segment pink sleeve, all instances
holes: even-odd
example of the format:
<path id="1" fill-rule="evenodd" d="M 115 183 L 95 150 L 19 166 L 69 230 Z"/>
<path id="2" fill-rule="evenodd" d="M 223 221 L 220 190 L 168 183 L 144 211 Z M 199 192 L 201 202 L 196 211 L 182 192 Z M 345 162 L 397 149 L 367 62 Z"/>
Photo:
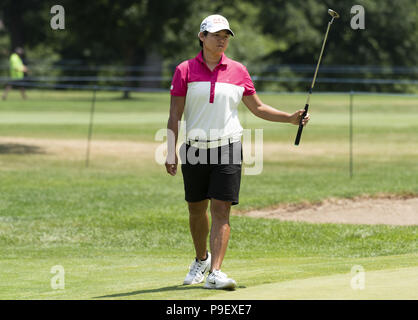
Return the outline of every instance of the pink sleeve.
<path id="1" fill-rule="evenodd" d="M 246 67 L 244 65 L 244 74 L 245 72 L 243 83 L 244 81 L 244 91 L 243 95 L 246 96 L 254 95 L 256 92 L 254 85 Z"/>
<path id="2" fill-rule="evenodd" d="M 186 96 L 187 92 L 187 68 L 184 68 L 184 64 L 180 64 L 182 65 L 177 66 L 174 73 L 171 85 L 170 90 L 171 95 L 176 96 Z"/>

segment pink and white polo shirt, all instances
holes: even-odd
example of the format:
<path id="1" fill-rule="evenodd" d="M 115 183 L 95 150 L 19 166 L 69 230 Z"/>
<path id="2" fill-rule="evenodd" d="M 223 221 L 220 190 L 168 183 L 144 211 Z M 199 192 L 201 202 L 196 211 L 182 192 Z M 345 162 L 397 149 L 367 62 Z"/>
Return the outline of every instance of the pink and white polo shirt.
<path id="1" fill-rule="evenodd" d="M 253 95 L 256 92 L 250 76 L 245 66 L 233 60 L 228 58 L 223 54 L 218 64 L 212 72 L 203 60 L 202 51 L 195 58 L 183 62 L 177 66 L 173 78 L 170 93 L 174 96 L 186 96 L 184 114 L 184 119 L 186 123 L 186 139 L 210 140 L 214 140 L 226 138 L 239 138 L 242 134 L 243 129 L 238 118 L 238 106 L 243 96 Z"/>

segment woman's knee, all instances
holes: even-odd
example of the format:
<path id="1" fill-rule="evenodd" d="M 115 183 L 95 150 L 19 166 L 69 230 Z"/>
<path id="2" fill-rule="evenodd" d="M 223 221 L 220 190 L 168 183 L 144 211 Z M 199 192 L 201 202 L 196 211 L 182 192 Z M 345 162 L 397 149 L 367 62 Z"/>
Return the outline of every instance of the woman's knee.
<path id="1" fill-rule="evenodd" d="M 228 220 L 229 222 L 229 217 L 231 205 L 231 202 L 214 199 L 211 199 L 211 212 L 213 219 L 217 219 Z"/>
<path id="2" fill-rule="evenodd" d="M 204 201 L 194 202 L 188 202 L 188 206 L 190 215 L 202 215 L 206 214 L 207 209 L 208 205 L 208 200 L 202 200 Z"/>

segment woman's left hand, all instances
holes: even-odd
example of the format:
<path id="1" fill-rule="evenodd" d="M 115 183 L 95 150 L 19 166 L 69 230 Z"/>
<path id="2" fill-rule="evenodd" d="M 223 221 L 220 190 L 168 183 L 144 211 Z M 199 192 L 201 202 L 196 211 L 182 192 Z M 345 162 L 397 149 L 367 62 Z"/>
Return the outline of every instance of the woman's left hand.
<path id="1" fill-rule="evenodd" d="M 290 116 L 290 120 L 289 122 L 295 125 L 299 125 L 300 124 L 300 120 L 302 116 L 305 111 L 306 110 L 302 109 L 297 111 Z M 305 117 L 304 117 L 302 121 L 302 125 L 304 126 L 309 122 L 310 118 L 310 114 L 308 112 Z"/>

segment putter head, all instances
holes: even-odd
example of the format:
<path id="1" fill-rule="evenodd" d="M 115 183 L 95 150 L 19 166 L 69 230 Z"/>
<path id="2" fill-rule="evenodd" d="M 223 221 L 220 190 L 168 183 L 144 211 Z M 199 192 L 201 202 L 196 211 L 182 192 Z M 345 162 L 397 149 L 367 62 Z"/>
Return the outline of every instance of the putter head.
<path id="1" fill-rule="evenodd" d="M 334 18 L 339 18 L 340 16 L 337 12 L 331 9 L 328 9 L 328 13 Z"/>

